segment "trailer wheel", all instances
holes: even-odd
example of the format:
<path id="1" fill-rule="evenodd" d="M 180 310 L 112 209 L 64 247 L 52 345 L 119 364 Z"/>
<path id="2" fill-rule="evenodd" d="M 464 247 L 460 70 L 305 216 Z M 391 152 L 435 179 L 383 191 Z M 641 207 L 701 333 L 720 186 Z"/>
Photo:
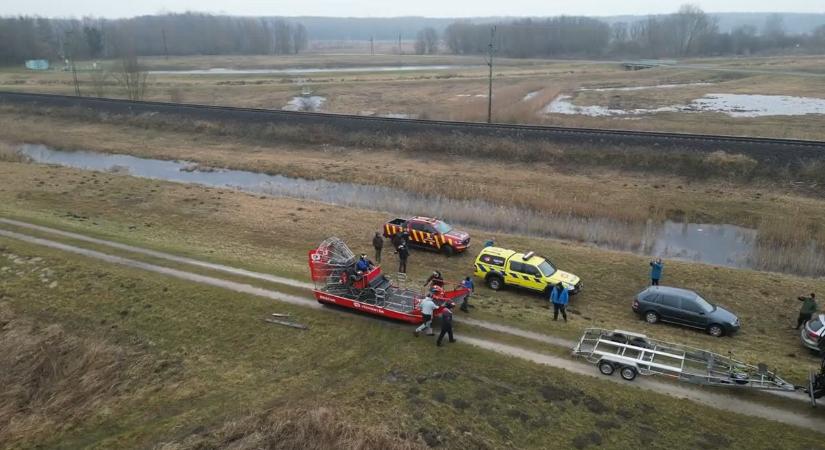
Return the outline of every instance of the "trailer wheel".
<path id="1" fill-rule="evenodd" d="M 487 284 L 490 289 L 498 291 L 499 290 L 503 287 L 503 281 L 501 277 L 496 275 L 492 275 L 487 278 Z"/>
<path id="2" fill-rule="evenodd" d="M 627 366 L 623 367 L 622 367 L 620 371 L 620 375 L 624 380 L 631 381 L 635 379 L 637 375 L 637 372 L 635 368 Z"/>
<path id="3" fill-rule="evenodd" d="M 599 371 L 604 375 L 610 376 L 614 374 L 615 368 L 613 364 L 607 361 L 603 361 L 599 363 Z"/>
<path id="4" fill-rule="evenodd" d="M 448 245 L 446 245 L 442 247 L 442 252 L 443 252 L 445 256 L 449 257 L 453 256 L 455 252 L 452 246 Z"/>

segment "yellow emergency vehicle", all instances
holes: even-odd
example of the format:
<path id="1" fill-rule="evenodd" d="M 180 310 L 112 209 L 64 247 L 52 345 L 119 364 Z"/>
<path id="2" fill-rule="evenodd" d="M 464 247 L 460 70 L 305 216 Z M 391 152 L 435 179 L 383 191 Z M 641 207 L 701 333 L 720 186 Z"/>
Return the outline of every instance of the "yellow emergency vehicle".
<path id="1" fill-rule="evenodd" d="M 506 286 L 514 286 L 540 292 L 548 293 L 550 288 L 561 282 L 570 294 L 576 294 L 583 288 L 580 278 L 573 274 L 559 270 L 546 258 L 537 255 L 533 252 L 521 253 L 511 250 L 491 246 L 482 249 L 475 261 L 475 276 L 484 280 L 488 287 L 494 290 L 499 290 Z"/>

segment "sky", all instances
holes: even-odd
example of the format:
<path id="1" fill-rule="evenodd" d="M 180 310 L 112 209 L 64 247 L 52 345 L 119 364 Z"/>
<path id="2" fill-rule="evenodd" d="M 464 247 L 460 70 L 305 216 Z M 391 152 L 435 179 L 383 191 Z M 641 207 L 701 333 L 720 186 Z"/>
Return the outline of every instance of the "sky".
<path id="1" fill-rule="evenodd" d="M 286 1 L 244 0 L 78 0 L 67 1 L 43 0 L 0 0 L 0 15 L 37 15 L 47 17 L 78 17 L 89 16 L 115 18 L 158 13 L 194 11 L 235 15 L 270 16 L 319 16 L 364 17 L 418 16 L 437 17 L 532 16 L 579 15 L 601 16 L 631 14 L 638 15 L 673 12 L 683 3 L 693 3 L 708 12 L 825 12 L 825 0 L 597 0 L 554 1 L 550 0 L 426 0 L 404 1 L 382 0 L 290 0 Z"/>

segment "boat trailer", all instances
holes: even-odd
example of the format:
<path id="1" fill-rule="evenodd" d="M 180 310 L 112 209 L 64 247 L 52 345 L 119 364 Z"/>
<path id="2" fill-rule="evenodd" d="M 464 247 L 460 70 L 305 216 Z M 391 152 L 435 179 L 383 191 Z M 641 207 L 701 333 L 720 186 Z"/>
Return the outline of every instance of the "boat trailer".
<path id="1" fill-rule="evenodd" d="M 650 338 L 645 335 L 626 331 L 588 328 L 574 348 L 573 356 L 580 357 L 596 365 L 601 373 L 609 376 L 618 371 L 623 379 L 631 381 L 638 375 L 663 375 L 680 381 L 707 386 L 723 386 L 735 388 L 780 391 L 792 391 L 801 390 L 810 396 L 812 406 L 816 406 L 816 400 L 825 394 L 825 358 L 818 374 L 811 372 L 807 386 L 797 386 L 784 380 L 769 370 L 765 364 L 751 365 L 720 354 L 684 345 L 665 342 Z"/>

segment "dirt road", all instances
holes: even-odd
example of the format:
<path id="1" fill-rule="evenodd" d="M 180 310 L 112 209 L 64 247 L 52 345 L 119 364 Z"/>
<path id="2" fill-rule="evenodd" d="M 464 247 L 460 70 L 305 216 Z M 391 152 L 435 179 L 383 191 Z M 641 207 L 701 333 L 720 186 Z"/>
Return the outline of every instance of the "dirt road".
<path id="1" fill-rule="evenodd" d="M 640 379 L 632 384 L 624 386 L 690 400 L 718 409 L 776 421 L 825 433 L 825 417 L 814 410 L 806 410 L 801 407 L 799 411 L 793 411 L 738 398 L 723 393 L 685 387 L 649 379 Z M 129 267 L 174 277 L 185 280 L 267 298 L 300 306 L 326 310 L 333 312 L 338 310 L 325 308 L 308 297 L 297 296 L 236 282 L 165 267 L 11 231 L 0 229 L 0 236 Z M 619 382 L 619 378 L 607 378 L 601 375 L 590 365 L 564 358 L 543 354 L 526 349 L 489 340 L 469 337 L 463 337 L 461 342 L 509 356 L 563 369 L 578 375 L 592 376 L 607 381 Z M 552 337 L 485 322 L 464 319 L 464 323 L 523 336 L 557 345 L 568 342 Z M 120 248 L 158 257 L 158 252 L 117 244 Z M 63 236 L 90 242 L 99 241 L 72 233 L 61 232 Z M 1 219 L 5 223 L 31 228 L 37 226 Z M 198 266 L 208 267 L 212 264 L 198 261 Z M 178 263 L 189 259 L 168 255 L 175 258 Z M 42 231 L 51 232 L 50 228 L 38 227 Z M 109 244 L 106 240 L 97 243 Z"/>

